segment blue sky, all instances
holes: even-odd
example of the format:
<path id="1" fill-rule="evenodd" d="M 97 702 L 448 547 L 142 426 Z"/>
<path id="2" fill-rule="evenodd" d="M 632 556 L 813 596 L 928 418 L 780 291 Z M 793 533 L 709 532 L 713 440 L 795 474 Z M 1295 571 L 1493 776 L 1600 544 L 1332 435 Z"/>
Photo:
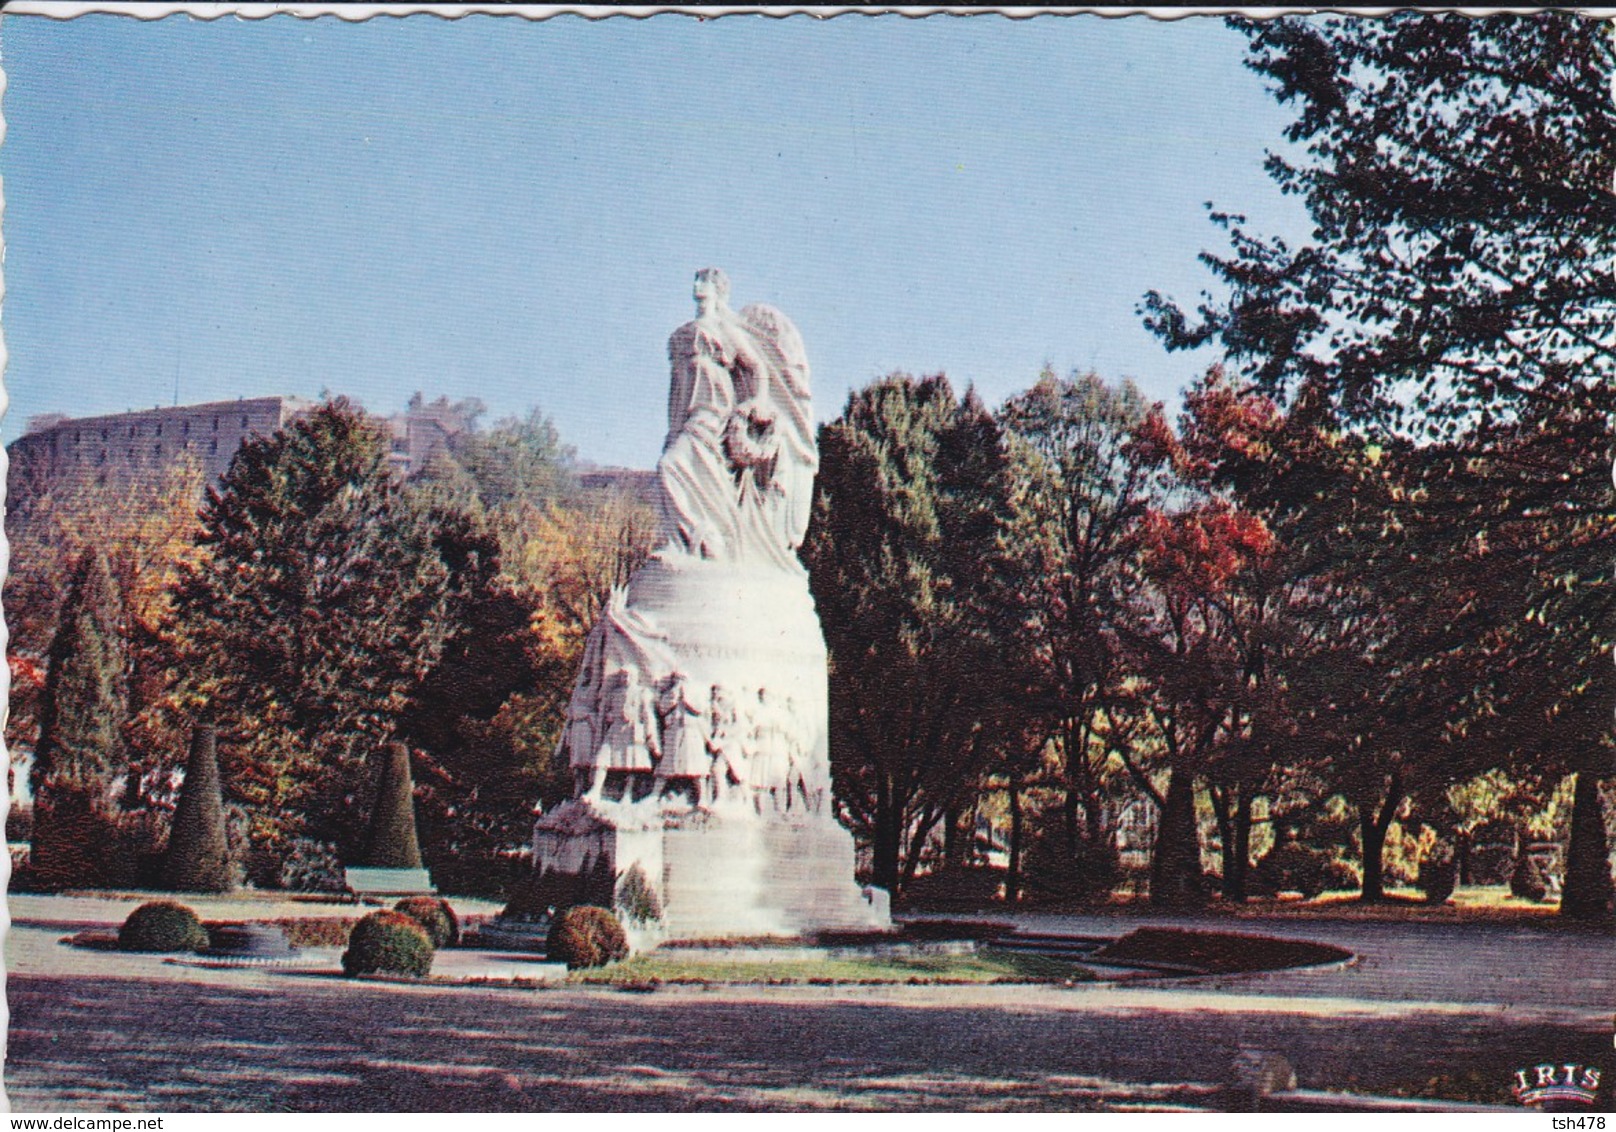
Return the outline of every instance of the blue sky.
<path id="1" fill-rule="evenodd" d="M 1213 358 L 1167 354 L 1141 327 L 1134 305 L 1153 286 L 1190 300 L 1212 283 L 1195 254 L 1218 243 L 1202 202 L 1247 212 L 1259 230 L 1304 234 L 1301 212 L 1263 177 L 1264 148 L 1278 147 L 1287 115 L 1241 65 L 1244 40 L 1213 19 L 939 17 L 555 19 L 473 18 L 197 20 L 92 16 L 69 21 L 0 16 L 0 55 L 6 69 L 4 174 L 8 441 L 37 413 L 95 414 L 240 396 L 348 394 L 379 413 L 400 409 L 412 392 L 482 397 L 494 418 L 541 407 L 587 460 L 651 467 L 665 429 L 666 336 L 691 314 L 690 275 L 710 263 L 730 273 L 736 302 L 771 301 L 797 322 L 810 352 L 819 417 L 834 417 L 850 390 L 890 370 L 948 373 L 995 403 L 1031 383 L 1044 363 L 1136 378 L 1151 396 L 1167 400 Z"/>

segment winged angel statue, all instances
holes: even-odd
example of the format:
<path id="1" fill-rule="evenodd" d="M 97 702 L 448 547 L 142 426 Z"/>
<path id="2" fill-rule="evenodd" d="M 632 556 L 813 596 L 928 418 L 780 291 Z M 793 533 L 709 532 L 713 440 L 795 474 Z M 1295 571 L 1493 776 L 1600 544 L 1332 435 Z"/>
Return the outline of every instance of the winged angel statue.
<path id="1" fill-rule="evenodd" d="M 811 410 L 808 363 L 801 338 L 793 324 L 774 307 L 754 303 L 735 313 L 728 305 L 729 284 L 723 272 L 709 267 L 697 273 L 694 286 L 697 317 L 674 332 L 669 343 L 671 370 L 668 435 L 658 466 L 662 508 L 663 551 L 801 571 L 796 555 L 808 525 L 814 476 L 818 462 Z"/>

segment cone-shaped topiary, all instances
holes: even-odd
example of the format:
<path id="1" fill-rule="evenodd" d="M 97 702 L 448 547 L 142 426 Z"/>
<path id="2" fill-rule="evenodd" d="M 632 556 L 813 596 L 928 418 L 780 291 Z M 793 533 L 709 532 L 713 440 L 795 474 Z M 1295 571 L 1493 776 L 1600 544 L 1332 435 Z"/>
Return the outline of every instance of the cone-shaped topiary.
<path id="1" fill-rule="evenodd" d="M 1616 887 L 1613 883 L 1598 778 L 1589 767 L 1577 773 L 1561 910 L 1569 918 L 1584 921 L 1610 923 L 1616 910 Z"/>
<path id="2" fill-rule="evenodd" d="M 364 864 L 369 867 L 418 869 L 422 867 L 414 813 L 413 786 L 408 748 L 402 742 L 394 741 L 388 745 L 381 781 L 370 825 L 370 835 Z"/>
<path id="3" fill-rule="evenodd" d="M 193 892 L 223 892 L 231 887 L 229 852 L 216 754 L 216 727 L 203 723 L 194 726 L 187 769 L 176 809 L 162 873 L 164 886 L 172 891 Z"/>
<path id="4" fill-rule="evenodd" d="M 122 726 L 128 715 L 127 651 L 121 626 L 127 611 L 105 555 L 97 548 L 84 553 L 75 565 L 59 615 L 59 625 L 48 652 L 47 673 L 39 710 L 40 730 L 29 780 L 35 798 L 43 797 L 56 783 L 95 788 L 108 784 L 120 769 L 124 752 Z"/>
<path id="5" fill-rule="evenodd" d="M 442 898 L 427 896 L 413 896 L 400 900 L 393 910 L 417 921 L 427 933 L 434 947 L 441 948 L 455 944 L 459 939 L 459 922 L 451 906 Z"/>
<path id="6" fill-rule="evenodd" d="M 118 935 L 119 949 L 129 951 L 162 952 L 197 951 L 209 946 L 209 936 L 195 912 L 186 906 L 170 901 L 156 901 L 144 904 L 134 910 L 120 928 Z"/>
<path id="7" fill-rule="evenodd" d="M 579 905 L 566 910 L 557 917 L 549 932 L 546 949 L 547 958 L 553 962 L 564 962 L 570 970 L 597 967 L 628 957 L 627 936 L 615 916 L 604 908 L 588 905 Z"/>
<path id="8" fill-rule="evenodd" d="M 372 913 L 359 920 L 350 934 L 348 946 L 341 959 L 344 972 L 350 976 L 374 973 L 404 974 L 420 977 L 430 972 L 434 949 L 426 930 L 414 919 L 399 912 L 382 910 Z"/>

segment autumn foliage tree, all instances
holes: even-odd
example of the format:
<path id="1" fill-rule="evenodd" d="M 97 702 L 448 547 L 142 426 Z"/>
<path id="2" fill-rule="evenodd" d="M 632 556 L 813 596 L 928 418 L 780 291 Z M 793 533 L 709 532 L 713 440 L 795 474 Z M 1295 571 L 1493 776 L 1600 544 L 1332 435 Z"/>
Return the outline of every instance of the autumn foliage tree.
<path id="1" fill-rule="evenodd" d="M 1237 214 L 1216 213 L 1229 249 L 1202 257 L 1228 289 L 1192 313 L 1157 293 L 1144 301 L 1146 320 L 1172 348 L 1215 343 L 1242 377 L 1283 400 L 1327 409 L 1343 427 L 1407 451 L 1403 460 L 1420 486 L 1399 500 L 1391 521 L 1424 543 L 1402 548 L 1421 567 L 1377 578 L 1382 594 L 1423 579 L 1402 608 L 1412 617 L 1440 608 L 1453 622 L 1479 627 L 1478 610 L 1504 614 L 1508 631 L 1472 635 L 1463 645 L 1425 658 L 1441 669 L 1399 682 L 1394 718 L 1413 725 L 1447 699 L 1440 716 L 1452 741 L 1492 752 L 1498 761 L 1552 762 L 1564 772 L 1606 781 L 1613 773 L 1607 657 L 1611 649 L 1610 562 L 1594 536 L 1614 519 L 1607 477 L 1609 420 L 1616 405 L 1616 291 L 1607 268 L 1616 246 L 1616 199 L 1608 192 L 1616 162 L 1616 116 L 1606 95 L 1614 48 L 1605 25 L 1569 14 L 1473 17 L 1404 13 L 1385 18 L 1330 17 L 1232 21 L 1250 40 L 1248 63 L 1296 113 L 1285 137 L 1294 149 L 1268 158 L 1272 178 L 1309 209 L 1314 238 L 1299 248 L 1254 232 Z M 1564 912 L 1584 919 L 1610 917 L 1610 876 L 1602 822 L 1596 811 L 1574 821 Z M 1402 635 L 1404 642 L 1441 638 L 1434 626 Z M 1575 796 L 1597 811 L 1600 792 L 1583 788 Z M 1407 672 L 1417 661 L 1407 654 L 1387 660 Z M 1415 726 L 1405 742 L 1425 743 L 1429 732 Z"/>
<path id="2" fill-rule="evenodd" d="M 204 705 L 220 726 L 224 780 L 234 800 L 251 809 L 258 841 L 275 846 L 302 832 L 357 853 L 372 790 L 366 760 L 393 736 L 416 685 L 437 662 L 451 627 L 450 606 L 463 597 L 475 549 L 459 562 L 446 560 L 439 530 L 407 506 L 387 465 L 387 448 L 377 427 L 344 400 L 326 403 L 271 436 L 248 438 L 203 507 L 201 542 L 209 553 L 177 588 L 175 629 L 188 677 L 178 706 Z"/>
<path id="3" fill-rule="evenodd" d="M 201 468 L 186 459 L 138 477 L 54 476 L 31 464 L 27 448 L 16 454 L 8 475 L 7 532 L 12 552 L 4 590 L 13 686 L 6 728 L 6 742 L 15 755 L 31 752 L 39 738 L 47 654 L 56 635 L 74 570 L 92 552 L 101 554 L 122 606 L 118 627 L 126 666 L 123 715 L 138 721 L 147 706 L 162 696 L 174 668 L 159 631 L 171 608 L 171 588 L 183 567 L 198 560 L 196 504 L 201 490 Z M 149 768 L 154 749 L 166 743 L 183 747 L 184 735 L 152 736 L 137 724 L 124 738 L 135 775 Z"/>
<path id="4" fill-rule="evenodd" d="M 1043 887 L 1065 893 L 1104 892 L 1115 882 L 1117 866 L 1107 780 L 1110 751 L 1098 735 L 1125 673 L 1118 641 L 1118 620 L 1143 582 L 1137 566 L 1141 523 L 1153 507 L 1161 507 L 1170 476 L 1165 421 L 1129 381 L 1110 386 L 1094 373 L 1062 379 L 1047 369 L 1029 390 L 1010 399 L 996 415 L 1008 438 L 1013 486 L 1005 534 L 1004 569 L 996 575 L 994 635 L 1014 663 L 1015 687 L 1009 688 L 1040 751 L 1049 750 L 1059 768 L 1056 785 L 1061 796 L 1057 821 L 1043 830 L 1050 874 L 1036 879 Z"/>
<path id="5" fill-rule="evenodd" d="M 1196 780 L 1208 775 L 1237 732 L 1243 708 L 1244 664 L 1236 589 L 1238 577 L 1271 550 L 1272 538 L 1261 520 L 1212 498 L 1170 512 L 1154 511 L 1144 518 L 1142 555 L 1151 587 L 1126 638 L 1135 680 L 1129 706 L 1149 724 L 1133 733 L 1151 736 L 1163 754 L 1167 774 L 1151 877 L 1151 901 L 1166 905 L 1197 904 L 1205 899 L 1195 809 Z"/>

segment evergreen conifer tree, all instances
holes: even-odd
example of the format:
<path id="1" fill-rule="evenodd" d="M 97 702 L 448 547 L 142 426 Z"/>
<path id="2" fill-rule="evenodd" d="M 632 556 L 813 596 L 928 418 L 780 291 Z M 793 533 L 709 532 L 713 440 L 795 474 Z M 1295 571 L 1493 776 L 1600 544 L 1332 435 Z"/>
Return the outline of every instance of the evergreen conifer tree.
<path id="1" fill-rule="evenodd" d="M 363 854 L 365 821 L 357 800 L 364 795 L 365 753 L 391 738 L 421 678 L 435 666 L 452 623 L 460 580 L 439 551 L 440 524 L 403 502 L 381 430 L 354 407 L 338 398 L 274 434 L 244 442 L 218 490 L 208 492 L 200 541 L 211 553 L 178 590 L 175 605 L 187 650 L 188 696 L 240 722 L 222 771 L 234 799 L 255 813 L 256 839 L 275 849 L 302 835 L 336 844 L 346 860 Z"/>
<path id="2" fill-rule="evenodd" d="M 36 794 L 49 782 L 102 786 L 119 765 L 123 751 L 121 727 L 126 715 L 126 652 L 121 632 L 122 602 L 104 554 L 94 548 L 83 555 L 74 569 L 49 654 L 41 717 L 41 732 L 30 782 Z"/>
<path id="3" fill-rule="evenodd" d="M 85 553 L 74 568 L 50 651 L 40 715 L 41 731 L 30 779 L 36 807 L 31 861 L 41 884 L 48 888 L 97 885 L 113 879 L 109 868 L 123 857 L 116 851 L 117 823 L 107 800 L 124 755 L 122 728 L 127 713 L 126 652 L 122 635 L 122 601 L 104 555 L 96 548 Z"/>

